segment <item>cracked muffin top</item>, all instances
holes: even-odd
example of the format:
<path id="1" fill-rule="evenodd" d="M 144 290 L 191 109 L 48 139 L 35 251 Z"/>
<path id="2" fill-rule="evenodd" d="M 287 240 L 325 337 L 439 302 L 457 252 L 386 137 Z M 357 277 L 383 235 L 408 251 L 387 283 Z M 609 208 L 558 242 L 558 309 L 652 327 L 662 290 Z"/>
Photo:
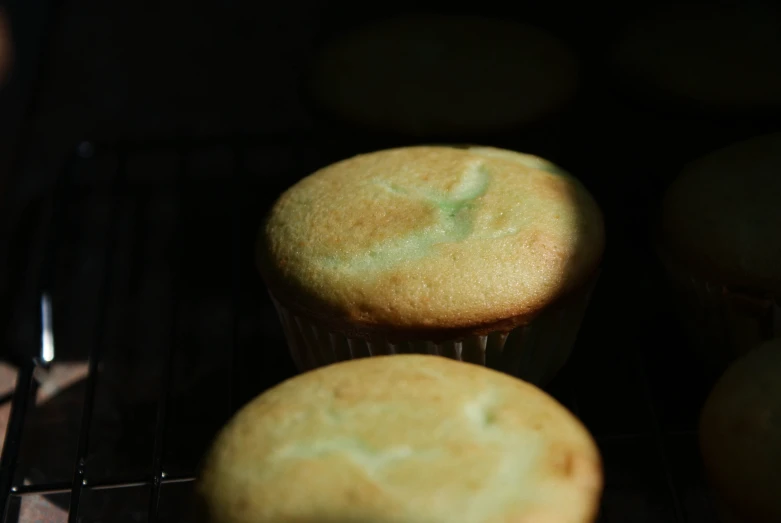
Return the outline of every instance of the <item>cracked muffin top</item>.
<path id="1" fill-rule="evenodd" d="M 206 457 L 196 487 L 202 518 L 211 523 L 483 523 L 516 522 L 585 523 L 595 521 L 603 482 L 600 454 L 590 434 L 570 412 L 541 390 L 529 384 L 483 367 L 428 355 L 395 355 L 361 359 L 336 364 L 290 379 L 247 404 L 221 431 Z"/>
<path id="2" fill-rule="evenodd" d="M 561 296 L 589 281 L 599 265 L 604 245 L 602 214 L 594 200 L 578 181 L 554 165 L 537 157 L 494 148 L 437 146 L 399 148 L 356 156 L 319 170 L 287 190 L 274 205 L 260 233 L 257 253 L 260 270 L 275 297 L 287 306 L 325 321 L 399 329 L 451 329 L 488 327 L 511 319 L 528 318 Z"/>

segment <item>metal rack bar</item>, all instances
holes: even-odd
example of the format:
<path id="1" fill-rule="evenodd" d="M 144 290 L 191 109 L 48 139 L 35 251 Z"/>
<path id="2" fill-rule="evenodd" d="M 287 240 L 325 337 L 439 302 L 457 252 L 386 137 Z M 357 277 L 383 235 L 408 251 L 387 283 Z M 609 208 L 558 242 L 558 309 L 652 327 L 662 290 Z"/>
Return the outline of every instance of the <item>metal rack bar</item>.
<path id="1" fill-rule="evenodd" d="M 37 358 L 24 358 L 18 373 L 16 386 L 12 396 L 11 409 L 2 456 L 0 460 L 0 520 L 5 521 L 10 495 L 18 490 L 18 486 L 14 485 L 15 475 L 24 428 L 24 421 L 27 415 L 31 398 L 34 405 L 38 384 L 35 375 L 35 369 L 48 363 Z M 46 244 L 38 285 L 39 296 L 51 290 L 54 276 L 54 262 L 60 243 L 62 216 L 67 188 L 71 178 L 74 157 L 70 159 L 63 170 L 63 175 L 54 188 L 51 204 L 51 213 L 48 218 L 48 231 L 44 233 Z M 40 348 L 44 345 L 43 319 L 38 327 L 40 331 Z"/>
<path id="2" fill-rule="evenodd" d="M 83 487 L 85 485 L 86 459 L 89 448 L 89 438 L 94 406 L 99 363 L 101 358 L 106 329 L 107 318 L 106 307 L 101 307 L 96 323 L 94 342 L 91 348 L 84 400 L 82 406 L 82 419 L 78 439 L 77 456 L 71 490 L 68 523 L 78 523 L 78 510 Z M 104 272 L 101 293 L 101 303 L 107 304 L 111 295 L 112 267 L 117 241 L 120 218 L 120 207 L 122 188 L 126 177 L 127 157 L 123 150 L 117 153 L 118 166 L 112 181 L 112 198 L 113 202 L 107 237 L 108 244 L 104 258 Z"/>
<path id="3" fill-rule="evenodd" d="M 152 523 L 157 522 L 162 483 L 165 473 L 163 469 L 163 457 L 165 441 L 169 421 L 168 412 L 171 396 L 171 384 L 173 380 L 174 363 L 176 354 L 178 310 L 176 275 L 174 270 L 172 283 L 173 297 L 172 302 L 173 308 L 171 332 L 171 340 L 166 346 L 165 365 L 158 404 L 155 426 L 155 432 L 152 465 L 152 484 L 148 514 L 148 521 Z M 176 175 L 176 188 L 180 188 L 186 178 L 187 164 L 187 158 L 185 152 L 180 152 L 178 157 L 179 163 L 178 171 Z M 181 195 L 181 190 L 176 192 Z"/>
<path id="4" fill-rule="evenodd" d="M 44 495 L 68 493 L 71 489 L 71 482 L 64 481 L 55 483 L 31 485 L 26 485 L 14 487 L 13 495 L 19 496 L 32 495 Z M 112 481 L 103 481 L 93 482 L 83 487 L 84 490 L 89 490 L 94 491 L 120 489 L 122 488 L 148 486 L 151 483 L 150 478 L 146 477 L 141 477 L 120 482 Z M 189 476 L 165 476 L 160 481 L 161 485 L 188 483 L 195 481 L 195 477 Z"/>
<path id="5" fill-rule="evenodd" d="M 686 520 L 679 495 L 674 482 L 670 460 L 667 454 L 665 436 L 659 420 L 657 411 L 650 382 L 646 373 L 644 357 L 638 351 L 636 360 L 638 364 L 638 371 L 643 384 L 643 390 L 648 409 L 653 431 L 655 445 L 657 450 L 669 495 L 673 506 L 674 514 L 676 523 L 684 523 Z"/>
<path id="6" fill-rule="evenodd" d="M 0 478 L 0 491 L 2 495 L 0 502 L 0 516 L 5 521 L 10 495 L 17 489 L 13 485 L 15 471 L 18 459 L 22 432 L 30 398 L 34 396 L 34 383 L 33 374 L 36 364 L 30 359 L 20 368 L 17 379 L 7 432 L 0 464 L 0 470 L 2 474 Z"/>

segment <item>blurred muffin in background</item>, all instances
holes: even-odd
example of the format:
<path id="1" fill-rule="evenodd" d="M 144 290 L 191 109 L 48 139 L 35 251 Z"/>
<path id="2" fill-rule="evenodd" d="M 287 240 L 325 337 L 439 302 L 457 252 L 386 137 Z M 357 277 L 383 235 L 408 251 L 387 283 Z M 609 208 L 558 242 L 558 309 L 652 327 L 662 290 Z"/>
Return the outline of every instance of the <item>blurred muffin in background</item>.
<path id="1" fill-rule="evenodd" d="M 494 148 L 423 146 L 385 150 L 358 156 L 331 165 L 298 182 L 277 200 L 259 234 L 257 255 L 260 271 L 277 305 L 293 357 L 301 371 L 341 360 L 392 353 L 433 353 L 496 368 L 535 383 L 547 383 L 564 364 L 571 351 L 597 277 L 605 242 L 601 211 L 589 193 L 576 179 L 542 158 Z"/>
<path id="2" fill-rule="evenodd" d="M 536 387 L 495 371 L 435 356 L 400 355 L 339 363 L 295 377 L 262 394 L 239 411 L 219 433 L 205 459 L 195 488 L 201 520 L 207 523 L 274 523 L 284 521 L 300 523 L 469 523 L 508 522 L 591 523 L 596 520 L 603 485 L 602 466 L 598 448 L 585 427 L 559 403 Z"/>
<path id="3" fill-rule="evenodd" d="M 615 47 L 613 59 L 623 74 L 625 79 L 639 94 L 657 97 L 666 103 L 675 102 L 718 111 L 781 107 L 781 10 L 777 5 L 766 2 L 749 1 L 745 2 L 688 2 L 658 7 L 625 28 Z"/>
<path id="4" fill-rule="evenodd" d="M 669 165 L 676 166 L 738 141 L 777 130 L 776 124 L 781 118 L 781 21 L 779 7 L 769 2 L 690 0 L 686 2 L 667 2 L 642 8 L 617 30 L 606 50 L 600 103 L 594 102 L 593 119 L 600 118 L 603 127 L 597 130 L 603 142 L 610 143 L 616 166 L 629 162 L 638 163 L 634 178 L 643 177 L 642 183 L 636 183 L 636 196 L 658 195 L 677 173 Z M 619 184 L 624 172 L 615 171 L 615 178 Z"/>
<path id="5" fill-rule="evenodd" d="M 315 104 L 333 117 L 361 129 L 412 137 L 460 137 L 502 132 L 537 123 L 562 110 L 572 101 L 578 86 L 578 69 L 575 57 L 565 44 L 543 30 L 505 19 L 457 15 L 421 15 L 400 16 L 371 23 L 330 39 L 315 53 L 309 78 L 308 92 Z"/>
<path id="6" fill-rule="evenodd" d="M 781 313 L 779 306 L 781 295 L 781 132 L 740 142 L 710 154 L 688 165 L 668 190 L 663 200 L 660 225 L 657 231 L 657 249 L 675 291 L 676 306 L 695 344 L 707 361 L 718 369 L 759 342 L 781 335 Z"/>
<path id="7" fill-rule="evenodd" d="M 740 358 L 725 372 L 712 391 L 703 409 L 700 422 L 700 445 L 706 473 L 725 522 L 756 523 L 775 523 L 781 520 L 781 406 L 781 340 L 773 340 L 764 344 Z"/>

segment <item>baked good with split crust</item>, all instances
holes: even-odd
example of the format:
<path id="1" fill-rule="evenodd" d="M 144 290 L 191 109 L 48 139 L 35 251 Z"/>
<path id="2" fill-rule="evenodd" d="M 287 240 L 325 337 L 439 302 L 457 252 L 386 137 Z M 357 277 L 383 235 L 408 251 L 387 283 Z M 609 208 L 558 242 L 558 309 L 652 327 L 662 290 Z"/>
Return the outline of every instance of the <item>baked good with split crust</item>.
<path id="1" fill-rule="evenodd" d="M 402 355 L 349 361 L 328 366 L 290 379 L 247 404 L 222 430 L 205 458 L 196 486 L 199 516 L 209 523 L 321 523 L 325 522 L 422 523 L 480 523 L 518 521 L 561 523 L 590 523 L 596 520 L 603 482 L 601 459 L 595 443 L 583 425 L 561 405 L 536 387 L 496 371 L 435 356 Z"/>
<path id="2" fill-rule="evenodd" d="M 278 198 L 260 232 L 257 253 L 260 270 L 279 309 L 293 355 L 302 370 L 353 357 L 403 352 L 430 352 L 491 366 L 538 383 L 548 380 L 562 366 L 570 352 L 598 271 L 604 246 L 604 229 L 600 210 L 586 189 L 575 179 L 551 163 L 536 157 L 494 148 L 437 146 L 400 148 L 361 155 L 333 164 L 300 181 Z"/>

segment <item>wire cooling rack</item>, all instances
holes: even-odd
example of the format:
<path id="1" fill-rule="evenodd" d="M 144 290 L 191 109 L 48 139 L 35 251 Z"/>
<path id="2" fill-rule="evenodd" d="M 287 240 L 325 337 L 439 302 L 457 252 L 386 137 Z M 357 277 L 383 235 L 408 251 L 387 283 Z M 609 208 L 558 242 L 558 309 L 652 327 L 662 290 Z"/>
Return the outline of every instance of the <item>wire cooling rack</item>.
<path id="1" fill-rule="evenodd" d="M 30 295 L 18 305 L 37 326 L 26 357 L 18 358 L 18 372 L 0 468 L 0 513 L 5 521 L 23 521 L 35 505 L 42 521 L 190 521 L 190 492 L 199 459 L 217 429 L 248 399 L 294 373 L 274 311 L 253 266 L 254 239 L 264 211 L 284 187 L 338 155 L 320 136 L 289 134 L 110 144 L 82 143 L 58 178 L 57 187 L 39 212 L 43 226 L 31 241 L 40 246 L 40 261 L 26 264 Z M 696 414 L 708 386 L 681 346 L 680 334 L 665 314 L 648 253 L 630 243 L 606 254 L 603 275 L 583 327 L 574 356 L 548 390 L 586 423 L 602 448 L 607 478 L 601 522 L 702 522 L 714 520 L 701 474 L 695 435 Z M 42 401 L 40 393 L 59 364 L 88 361 L 84 376 Z"/>

